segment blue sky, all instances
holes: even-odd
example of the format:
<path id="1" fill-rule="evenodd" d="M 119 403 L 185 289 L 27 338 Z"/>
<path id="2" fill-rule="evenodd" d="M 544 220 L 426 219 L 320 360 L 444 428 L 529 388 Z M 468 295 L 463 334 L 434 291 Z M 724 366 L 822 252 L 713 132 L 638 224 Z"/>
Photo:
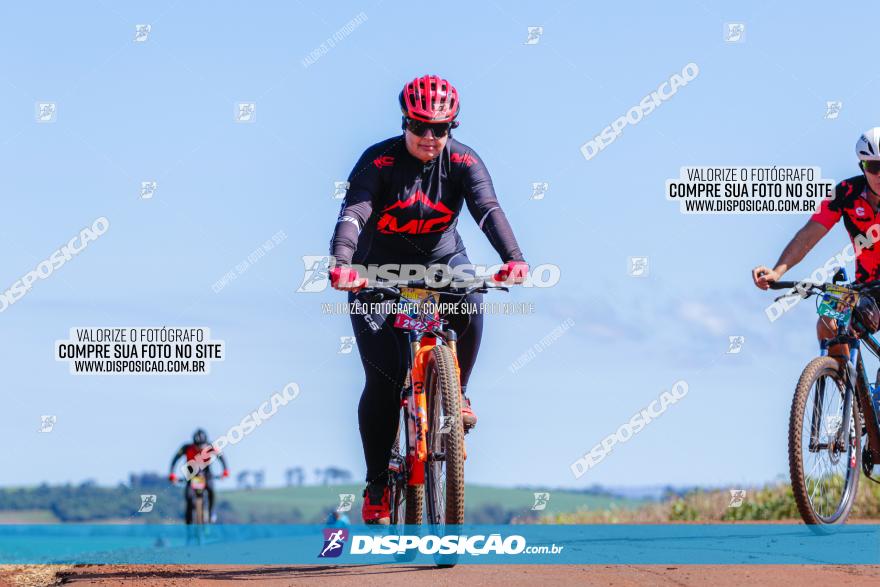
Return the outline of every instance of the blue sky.
<path id="1" fill-rule="evenodd" d="M 762 311 L 773 297 L 752 287 L 748 271 L 758 263 L 771 264 L 805 216 L 686 216 L 664 198 L 664 182 L 685 165 L 815 165 L 836 180 L 856 173 L 852 146 L 862 129 L 880 124 L 875 97 L 880 77 L 864 67 L 876 44 L 857 27 L 880 16 L 877 4 L 852 3 L 849 10 L 752 2 L 602 5 L 450 2 L 439 16 L 389 1 L 273 4 L 216 2 L 43 3 L 39 9 L 6 3 L 0 9 L 0 153 L 4 215 L 0 285 L 4 290 L 98 216 L 110 218 L 111 230 L 0 315 L 2 484 L 124 479 L 130 471 L 164 470 L 173 452 L 198 424 L 218 435 L 292 380 L 301 387 L 300 397 L 227 453 L 233 470 L 265 468 L 269 484 L 280 484 L 287 466 L 341 466 L 364 474 L 355 413 L 363 376 L 356 354 L 338 355 L 339 337 L 350 334 L 346 316 L 321 316 L 320 303 L 343 300 L 338 292 L 296 294 L 303 274 L 302 255 L 324 255 L 338 209 L 332 182 L 344 179 L 365 147 L 400 132 L 396 96 L 403 83 L 421 73 L 439 73 L 456 83 L 463 103 L 458 139 L 474 148 L 484 160 L 528 261 L 559 264 L 563 278 L 554 289 L 517 289 L 495 301 L 534 302 L 532 316 L 488 316 L 480 358 L 469 387 L 481 425 L 468 439 L 467 479 L 480 483 L 549 485 L 750 484 L 772 480 L 787 470 L 786 431 L 791 391 L 803 365 L 816 351 L 811 308 L 805 305 L 771 325 Z M 227 359 L 205 377 L 82 377 L 52 359 L 53 343 L 76 326 L 162 326 L 208 326 L 227 346 Z M 568 465 L 680 378 L 689 382 L 689 395 L 578 481 Z M 578 148 L 689 62 L 699 64 L 699 76 L 589 162 Z M 210 286 L 281 229 L 288 239 L 217 294 Z M 498 257 L 466 214 L 459 226 L 473 261 L 492 265 Z M 507 369 L 514 360 L 568 318 L 575 326 L 515 375 Z M 805 276 L 847 243 L 838 226 L 792 275 Z M 361 12 L 367 19 L 308 68 L 301 60 Z M 35 123 L 35 102 L 57 103 L 57 122 Z M 256 123 L 234 123 L 234 104 L 254 101 Z M 648 278 L 626 275 L 630 256 L 649 257 Z M 726 22 L 746 23 L 745 42 L 724 43 Z M 742 354 L 725 355 L 730 334 L 747 337 Z M 826 100 L 843 101 L 840 118 L 824 120 Z M 58 416 L 53 433 L 37 433 L 42 414 Z M 550 183 L 544 200 L 530 200 L 532 181 Z M 140 182 L 159 182 L 152 200 L 138 199 Z M 524 45 L 529 25 L 545 27 L 539 44 Z M 133 43 L 136 24 L 152 25 L 147 42 Z"/>

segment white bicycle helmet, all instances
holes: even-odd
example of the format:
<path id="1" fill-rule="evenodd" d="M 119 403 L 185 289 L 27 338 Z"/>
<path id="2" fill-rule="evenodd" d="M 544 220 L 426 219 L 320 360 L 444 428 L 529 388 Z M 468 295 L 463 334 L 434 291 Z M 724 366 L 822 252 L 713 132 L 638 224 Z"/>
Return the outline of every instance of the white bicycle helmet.
<path id="1" fill-rule="evenodd" d="M 880 161 L 880 127 L 874 127 L 864 132 L 860 137 L 856 145 L 856 152 L 860 161 Z"/>

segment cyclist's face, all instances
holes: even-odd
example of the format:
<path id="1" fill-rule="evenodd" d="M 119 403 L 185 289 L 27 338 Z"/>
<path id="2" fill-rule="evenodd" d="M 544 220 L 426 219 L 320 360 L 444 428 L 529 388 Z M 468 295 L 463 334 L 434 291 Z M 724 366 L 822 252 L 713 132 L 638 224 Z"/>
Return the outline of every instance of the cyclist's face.
<path id="1" fill-rule="evenodd" d="M 862 163 L 862 169 L 871 189 L 876 193 L 880 193 L 880 165 L 877 165 L 877 162 L 869 162 L 869 164 Z"/>
<path id="2" fill-rule="evenodd" d="M 439 156 L 446 144 L 449 135 L 439 138 L 434 137 L 433 132 L 428 131 L 424 137 L 419 137 L 407 129 L 405 132 L 405 140 L 407 149 L 411 155 L 422 161 L 426 162 Z"/>

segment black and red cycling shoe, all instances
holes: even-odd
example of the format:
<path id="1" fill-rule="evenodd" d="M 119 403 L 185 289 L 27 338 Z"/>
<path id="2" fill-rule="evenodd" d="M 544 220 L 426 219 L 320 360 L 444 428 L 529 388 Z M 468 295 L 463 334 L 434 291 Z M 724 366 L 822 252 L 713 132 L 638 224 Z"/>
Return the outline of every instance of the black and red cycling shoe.
<path id="1" fill-rule="evenodd" d="M 390 524 L 390 489 L 387 483 L 369 483 L 363 493 L 364 500 L 362 508 L 362 517 L 365 524 L 375 524 L 386 525 Z"/>

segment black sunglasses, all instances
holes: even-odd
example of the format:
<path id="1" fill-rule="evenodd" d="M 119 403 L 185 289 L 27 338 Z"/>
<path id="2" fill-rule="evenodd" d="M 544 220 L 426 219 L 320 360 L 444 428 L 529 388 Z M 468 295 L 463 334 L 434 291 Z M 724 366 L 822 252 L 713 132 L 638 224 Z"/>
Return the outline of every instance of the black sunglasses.
<path id="1" fill-rule="evenodd" d="M 861 161 L 861 165 L 862 169 L 868 173 L 875 174 L 880 174 L 880 161 Z"/>
<path id="2" fill-rule="evenodd" d="M 459 126 L 457 121 L 442 123 L 428 123 L 407 118 L 405 121 L 405 128 L 417 136 L 422 137 L 426 135 L 429 129 L 435 138 L 441 138 L 446 136 L 450 130 Z"/>

